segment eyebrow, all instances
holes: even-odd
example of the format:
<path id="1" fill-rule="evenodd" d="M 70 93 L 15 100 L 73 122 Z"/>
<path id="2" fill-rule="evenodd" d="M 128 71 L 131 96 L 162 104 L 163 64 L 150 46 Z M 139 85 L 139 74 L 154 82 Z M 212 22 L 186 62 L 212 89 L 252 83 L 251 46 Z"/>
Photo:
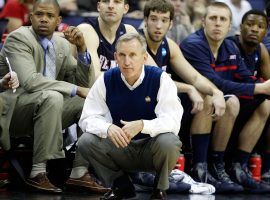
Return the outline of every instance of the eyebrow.
<path id="1" fill-rule="evenodd" d="M 158 16 L 154 14 L 150 14 L 152 15 L 149 15 L 149 17 L 158 17 Z M 171 19 L 169 17 L 163 16 L 165 17 L 161 17 L 164 19 Z"/>

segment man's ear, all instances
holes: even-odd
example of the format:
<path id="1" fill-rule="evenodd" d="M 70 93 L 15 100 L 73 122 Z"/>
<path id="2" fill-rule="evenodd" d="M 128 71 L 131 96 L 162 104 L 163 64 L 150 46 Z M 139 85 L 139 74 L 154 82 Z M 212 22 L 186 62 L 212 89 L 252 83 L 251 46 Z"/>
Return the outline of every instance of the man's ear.
<path id="1" fill-rule="evenodd" d="M 114 52 L 114 59 L 117 63 L 117 54 L 118 53 Z"/>
<path id="2" fill-rule="evenodd" d="M 232 20 L 231 23 L 229 25 L 229 32 L 230 32 L 232 25 Z"/>
<path id="3" fill-rule="evenodd" d="M 264 35 L 263 38 L 267 36 L 268 31 L 268 27 L 267 27 Z"/>
<path id="4" fill-rule="evenodd" d="M 145 64 L 148 58 L 148 53 L 146 51 L 144 54 L 144 62 Z"/>
<path id="5" fill-rule="evenodd" d="M 29 15 L 29 18 L 32 25 L 32 20 L 33 14 L 32 11 Z"/>
<path id="6" fill-rule="evenodd" d="M 240 24 L 240 34 L 242 32 L 243 24 Z M 229 28 L 231 28 L 231 23 L 230 26 Z"/>
<path id="7" fill-rule="evenodd" d="M 57 22 L 57 26 L 59 26 L 62 21 L 62 16 L 58 16 Z"/>
<path id="8" fill-rule="evenodd" d="M 145 17 L 144 18 L 144 27 L 147 28 L 147 19 L 149 18 Z"/>
<path id="9" fill-rule="evenodd" d="M 100 9 L 100 2 L 98 0 L 97 5 L 97 10 L 99 13 Z"/>
<path id="10" fill-rule="evenodd" d="M 169 30 L 172 28 L 173 24 L 173 20 L 170 20 Z"/>
<path id="11" fill-rule="evenodd" d="M 129 8 L 129 4 L 124 4 L 124 14 L 126 14 L 128 12 Z"/>
<path id="12" fill-rule="evenodd" d="M 205 18 L 202 18 L 202 27 L 205 28 Z"/>

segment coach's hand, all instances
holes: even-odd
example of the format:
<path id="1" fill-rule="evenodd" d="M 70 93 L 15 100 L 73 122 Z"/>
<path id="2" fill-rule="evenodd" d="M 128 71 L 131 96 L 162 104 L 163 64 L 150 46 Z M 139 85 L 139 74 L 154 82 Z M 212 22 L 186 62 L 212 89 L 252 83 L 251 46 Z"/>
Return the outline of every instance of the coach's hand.
<path id="1" fill-rule="evenodd" d="M 110 127 L 109 125 L 108 132 L 108 138 L 114 143 L 117 148 L 122 147 L 122 148 L 127 147 L 130 141 L 127 136 L 121 128 L 113 124 Z"/>

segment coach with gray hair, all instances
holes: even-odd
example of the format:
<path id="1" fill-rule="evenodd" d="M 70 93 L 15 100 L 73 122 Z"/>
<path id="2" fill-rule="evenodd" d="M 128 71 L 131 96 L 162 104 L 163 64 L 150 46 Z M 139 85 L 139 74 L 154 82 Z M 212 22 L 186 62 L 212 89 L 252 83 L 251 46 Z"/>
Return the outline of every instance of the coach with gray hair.
<path id="1" fill-rule="evenodd" d="M 180 128 L 180 123 L 183 113 L 183 109 L 178 99 L 176 87 L 170 77 L 164 72 L 156 67 L 143 65 L 147 58 L 146 46 L 145 39 L 137 33 L 128 33 L 120 37 L 116 45 L 115 59 L 119 67 L 111 69 L 100 76 L 91 89 L 86 99 L 81 118 L 79 124 L 84 133 L 78 141 L 78 148 L 83 157 L 91 163 L 100 179 L 103 181 L 106 186 L 112 187 L 112 191 L 105 194 L 101 199 L 118 199 L 134 197 L 135 195 L 134 187 L 129 178 L 127 172 L 147 171 L 156 173 L 156 177 L 153 192 L 151 197 L 155 199 L 166 199 L 166 195 L 165 190 L 168 189 L 168 176 L 173 168 L 180 153 L 181 143 L 177 135 Z"/>

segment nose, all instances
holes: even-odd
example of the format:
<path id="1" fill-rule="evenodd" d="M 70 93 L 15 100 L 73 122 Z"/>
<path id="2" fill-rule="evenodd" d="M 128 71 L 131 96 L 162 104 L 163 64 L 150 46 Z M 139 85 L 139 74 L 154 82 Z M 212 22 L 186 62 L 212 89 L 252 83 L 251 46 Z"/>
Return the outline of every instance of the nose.
<path id="1" fill-rule="evenodd" d="M 129 56 L 125 56 L 125 58 L 124 62 L 125 66 L 129 66 L 130 64 L 130 60 Z"/>
<path id="2" fill-rule="evenodd" d="M 258 32 L 258 27 L 259 29 L 258 25 L 254 24 L 256 25 L 254 25 L 251 27 L 251 31 L 256 32 Z"/>
<path id="3" fill-rule="evenodd" d="M 156 28 L 160 29 L 162 26 L 162 21 L 161 20 L 157 20 L 156 27 Z"/>
<path id="4" fill-rule="evenodd" d="M 108 7 L 111 8 L 115 7 L 114 6 L 114 4 L 113 0 L 110 0 L 109 3 Z"/>
<path id="5" fill-rule="evenodd" d="M 218 18 L 216 20 L 216 26 L 221 26 L 221 20 L 222 19 Z"/>
<path id="6" fill-rule="evenodd" d="M 47 22 L 48 21 L 48 17 L 46 15 L 42 15 L 42 17 L 40 19 L 41 22 Z"/>

